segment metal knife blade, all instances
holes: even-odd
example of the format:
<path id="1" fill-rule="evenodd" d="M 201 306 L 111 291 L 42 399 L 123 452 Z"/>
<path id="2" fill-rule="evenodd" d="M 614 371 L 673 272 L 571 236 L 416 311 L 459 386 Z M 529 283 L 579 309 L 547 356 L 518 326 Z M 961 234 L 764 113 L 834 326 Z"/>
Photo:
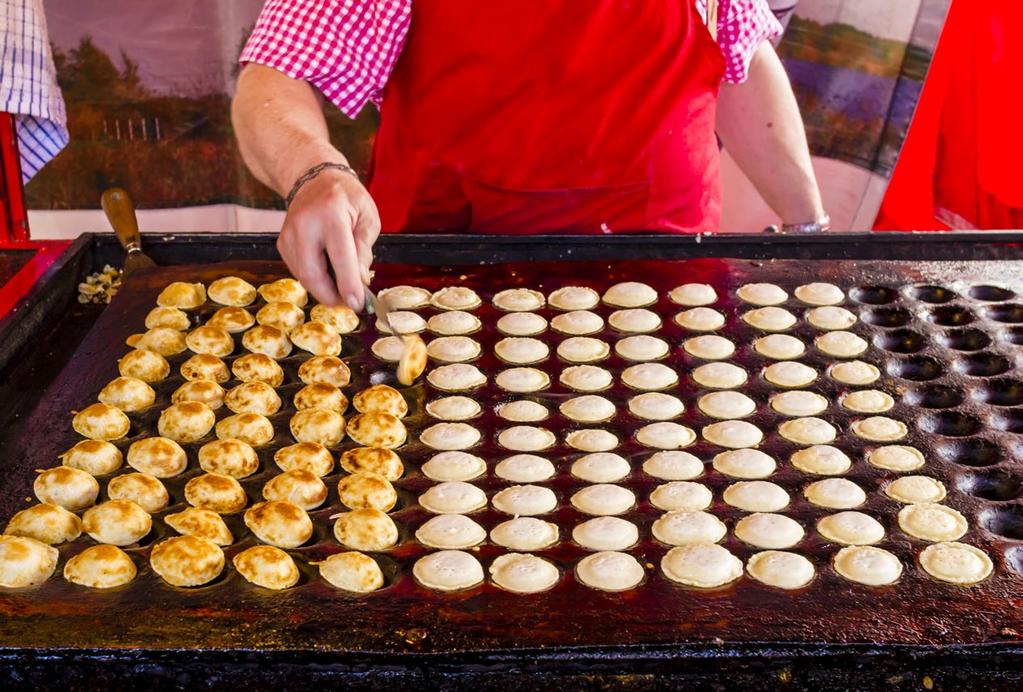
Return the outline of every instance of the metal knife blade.
<path id="1" fill-rule="evenodd" d="M 367 299 L 367 312 L 374 314 L 385 323 L 392 334 L 398 335 L 391 322 L 390 317 L 392 310 L 386 299 L 382 299 L 366 285 L 365 291 Z"/>

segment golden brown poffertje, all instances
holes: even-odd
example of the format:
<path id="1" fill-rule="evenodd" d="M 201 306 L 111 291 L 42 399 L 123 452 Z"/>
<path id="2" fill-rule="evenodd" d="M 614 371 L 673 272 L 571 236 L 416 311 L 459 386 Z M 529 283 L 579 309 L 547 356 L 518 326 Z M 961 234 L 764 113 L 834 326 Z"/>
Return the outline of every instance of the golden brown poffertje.
<path id="1" fill-rule="evenodd" d="M 205 404 L 215 411 L 221 408 L 224 402 L 225 391 L 219 383 L 211 380 L 199 379 L 185 382 L 172 393 L 171 403 L 179 403 L 185 401 L 197 401 Z"/>
<path id="2" fill-rule="evenodd" d="M 121 439 L 128 434 L 130 427 L 130 420 L 121 410 L 111 405 L 103 403 L 96 403 L 88 406 L 84 409 L 75 413 L 72 425 L 75 431 L 85 438 L 110 441 Z"/>
<path id="3" fill-rule="evenodd" d="M 396 544 L 399 536 L 397 527 L 391 517 L 379 509 L 363 508 L 335 515 L 334 534 L 339 543 L 354 550 L 376 552 L 387 550 Z"/>
<path id="4" fill-rule="evenodd" d="M 35 495 L 40 501 L 57 505 L 73 512 L 92 506 L 96 502 L 99 492 L 99 483 L 93 476 L 81 470 L 67 466 L 60 466 L 39 472 L 33 484 L 33 490 Z"/>
<path id="5" fill-rule="evenodd" d="M 184 492 L 186 501 L 193 506 L 211 510 L 221 514 L 231 514 L 239 512 L 244 509 L 248 502 L 247 495 L 238 481 L 230 476 L 214 473 L 206 473 L 191 479 L 186 483 Z"/>
<path id="6" fill-rule="evenodd" d="M 144 325 L 148 329 L 163 327 L 183 331 L 188 330 L 191 325 L 188 315 L 177 307 L 165 307 L 161 306 L 152 309 L 147 315 Z"/>
<path id="7" fill-rule="evenodd" d="M 329 306 L 317 303 L 310 311 L 310 320 L 324 323 L 330 326 L 339 334 L 347 334 L 357 330 L 359 323 L 359 317 L 352 309 L 346 306 Z"/>
<path id="8" fill-rule="evenodd" d="M 377 384 L 363 390 L 356 394 L 353 400 L 353 405 L 359 413 L 376 412 L 387 413 L 400 418 L 404 417 L 408 412 L 408 404 L 399 391 L 385 384 Z"/>
<path id="9" fill-rule="evenodd" d="M 397 480 L 404 474 L 404 467 L 400 457 L 393 450 L 379 447 L 359 447 L 344 451 L 340 458 L 340 466 L 349 473 L 355 473 L 366 471 L 379 474 L 391 482 Z"/>
<path id="10" fill-rule="evenodd" d="M 362 445 L 372 447 L 396 448 L 405 443 L 407 436 L 407 431 L 400 418 L 390 414 L 373 411 L 356 415 L 348 421 L 347 433 L 353 440 Z"/>
<path id="11" fill-rule="evenodd" d="M 256 288 L 245 280 L 235 276 L 228 276 L 216 280 L 211 283 L 207 290 L 208 297 L 213 301 L 221 305 L 239 307 L 246 307 L 256 300 L 257 293 Z"/>
<path id="12" fill-rule="evenodd" d="M 255 324 L 255 318 L 249 311 L 242 307 L 223 307 L 216 311 L 207 321 L 208 326 L 220 328 L 231 334 L 236 334 L 244 332 Z"/>
<path id="13" fill-rule="evenodd" d="M 302 410 L 314 408 L 321 408 L 336 411 L 342 415 L 347 409 L 349 401 L 340 389 L 333 385 L 316 383 L 304 387 L 296 393 L 293 400 L 296 410 Z"/>
<path id="14" fill-rule="evenodd" d="M 295 346 L 316 356 L 336 356 L 340 354 L 342 349 L 342 342 L 341 337 L 333 327 L 322 322 L 314 321 L 309 321 L 294 328 L 289 336 Z"/>
<path id="15" fill-rule="evenodd" d="M 278 467 L 283 471 L 302 469 L 308 470 L 320 477 L 327 475 L 333 471 L 334 461 L 330 452 L 321 444 L 314 442 L 302 442 L 280 448 L 274 455 L 274 460 Z"/>
<path id="16" fill-rule="evenodd" d="M 234 542 L 234 538 L 221 516 L 212 510 L 195 507 L 189 507 L 180 512 L 170 514 L 165 517 L 165 523 L 180 534 L 185 535 L 192 535 L 204 538 L 220 546 L 226 546 Z"/>
<path id="17" fill-rule="evenodd" d="M 206 293 L 205 286 L 201 283 L 173 282 L 162 290 L 157 299 L 158 306 L 174 307 L 184 310 L 194 309 L 206 303 Z"/>
<path id="18" fill-rule="evenodd" d="M 256 381 L 266 383 L 273 387 L 278 387 L 283 382 L 284 376 L 283 370 L 277 362 L 265 354 L 261 353 L 250 353 L 238 357 L 232 364 L 231 371 L 240 382 L 252 382 Z"/>
<path id="19" fill-rule="evenodd" d="M 149 474 L 136 472 L 118 475 L 110 479 L 107 488 L 108 498 L 112 500 L 122 500 L 134 502 L 147 512 L 151 514 L 162 510 L 168 505 L 170 500 L 168 491 L 160 480 Z"/>
<path id="20" fill-rule="evenodd" d="M 163 356 L 172 356 L 184 352 L 187 348 L 185 337 L 183 333 L 177 330 L 163 327 L 151 328 L 143 334 L 130 336 L 125 343 L 133 348 L 150 350 Z"/>
<path id="21" fill-rule="evenodd" d="M 306 290 L 297 280 L 290 278 L 284 278 L 269 283 L 263 284 L 258 288 L 259 295 L 267 302 L 290 302 L 302 309 L 308 304 L 308 295 Z"/>
<path id="22" fill-rule="evenodd" d="M 297 412 L 291 419 L 289 425 L 293 438 L 299 442 L 313 442 L 321 444 L 326 447 L 334 447 L 338 445 L 345 435 L 346 427 L 345 419 L 335 411 L 324 409 L 306 409 Z"/>
<path id="23" fill-rule="evenodd" d="M 293 503 L 287 501 L 269 500 L 254 505 L 245 512 L 244 519 L 246 526 L 263 542 L 281 548 L 295 548 L 305 543 L 312 536 L 313 528 L 312 522 L 305 510 Z"/>
<path id="24" fill-rule="evenodd" d="M 221 357 L 229 355 L 234 349 L 235 344 L 231 335 L 227 330 L 220 327 L 206 324 L 191 331 L 185 338 L 185 343 L 193 353 L 210 355 Z"/>
<path id="25" fill-rule="evenodd" d="M 213 429 L 216 419 L 214 412 L 204 403 L 192 401 L 186 401 L 172 404 L 162 412 L 158 420 L 157 428 L 160 435 L 180 443 L 188 443 L 197 441 L 203 438 Z"/>
<path id="26" fill-rule="evenodd" d="M 259 309 L 256 314 L 256 320 L 259 324 L 274 327 L 286 333 L 290 333 L 305 321 L 305 314 L 303 310 L 294 304 L 286 302 L 271 302 Z"/>
<path id="27" fill-rule="evenodd" d="M 249 548 L 234 556 L 233 563 L 237 571 L 250 583 L 269 589 L 278 590 L 289 588 L 297 583 L 300 575 L 296 565 L 290 555 L 278 548 L 266 545 L 258 545 Z"/>
<path id="28" fill-rule="evenodd" d="M 63 465 L 85 471 L 94 476 L 106 475 L 119 469 L 123 463 L 123 456 L 120 450 L 110 442 L 99 440 L 84 440 L 77 443 L 61 455 Z"/>
<path id="29" fill-rule="evenodd" d="M 155 401 L 155 392 L 149 384 L 137 378 L 121 376 L 109 382 L 100 392 L 97 398 L 100 402 L 114 406 L 122 411 L 129 412 L 139 411 L 152 406 Z"/>
<path id="30" fill-rule="evenodd" d="M 158 478 L 169 478 L 181 474 L 187 467 L 187 456 L 183 448 L 174 440 L 163 437 L 151 437 L 136 441 L 128 448 L 127 461 L 130 466 L 138 471 L 152 475 Z"/>
<path id="31" fill-rule="evenodd" d="M 338 483 L 339 500 L 346 508 L 355 509 L 371 508 L 386 512 L 391 510 L 397 502 L 397 494 L 392 484 L 382 475 L 370 472 L 358 472 L 342 477 Z"/>
<path id="32" fill-rule="evenodd" d="M 381 588 L 385 583 L 382 572 L 378 564 L 370 557 L 355 551 L 332 555 L 322 562 L 318 563 L 320 574 L 327 582 L 340 589 L 357 593 L 366 593 Z"/>
<path id="33" fill-rule="evenodd" d="M 279 410 L 282 404 L 281 400 L 274 388 L 265 382 L 255 381 L 251 382 L 245 382 L 229 390 L 224 399 L 226 407 L 234 413 L 254 413 L 266 416 L 271 416 Z"/>
<path id="34" fill-rule="evenodd" d="M 306 510 L 314 509 L 322 505 L 327 497 L 327 488 L 318 475 L 302 468 L 281 473 L 268 481 L 263 488 L 263 497 L 267 500 L 286 500 Z"/>
<path id="35" fill-rule="evenodd" d="M 347 364 L 336 356 L 315 356 L 303 362 L 298 371 L 299 377 L 305 385 L 317 383 L 329 384 L 339 388 L 347 386 L 351 379 L 351 372 Z"/>
<path id="36" fill-rule="evenodd" d="M 63 543 L 74 540 L 80 536 L 82 529 L 81 521 L 78 516 L 58 505 L 47 503 L 41 503 L 17 512 L 11 519 L 4 530 L 4 534 L 8 535 L 28 537 L 50 545 Z"/>
<path id="37" fill-rule="evenodd" d="M 292 345 L 286 333 L 277 327 L 266 325 L 258 325 L 247 330 L 242 337 L 242 344 L 244 348 L 253 353 L 261 353 L 277 360 L 284 358 L 292 352 Z"/>
<path id="38" fill-rule="evenodd" d="M 230 439 L 215 440 L 205 444 L 198 450 L 198 459 L 200 468 L 207 472 L 220 474 L 239 479 L 245 478 L 256 472 L 259 467 L 258 457 L 252 446 L 242 440 Z"/>
<path id="39" fill-rule="evenodd" d="M 230 373 L 226 365 L 220 358 L 207 354 L 197 354 L 192 356 L 183 363 L 180 368 L 181 375 L 187 380 L 210 380 L 222 385 L 230 379 Z"/>
<path id="40" fill-rule="evenodd" d="M 168 538 L 154 545 L 150 557 L 150 563 L 154 571 L 168 583 L 174 586 L 185 587 L 194 587 L 206 584 L 218 577 L 224 568 L 225 558 L 222 549 L 211 541 L 200 537 L 187 535 Z"/>
<path id="41" fill-rule="evenodd" d="M 0 587 L 21 588 L 42 584 L 52 575 L 56 567 L 59 554 L 55 548 L 28 537 L 1 535 L 0 540 Z"/>
<path id="42" fill-rule="evenodd" d="M 156 382 L 166 378 L 170 372 L 170 366 L 166 359 L 158 353 L 145 349 L 136 349 L 123 356 L 118 362 L 119 373 L 123 376 L 136 378 L 148 383 Z"/>
<path id="43" fill-rule="evenodd" d="M 216 434 L 219 439 L 238 439 L 254 447 L 260 447 L 270 442 L 274 436 L 274 429 L 272 423 L 263 415 L 252 413 L 240 413 L 223 419 L 216 424 Z"/>
<path id="44" fill-rule="evenodd" d="M 90 547 L 70 558 L 65 565 L 63 573 L 66 580 L 71 583 L 91 588 L 105 589 L 118 587 L 131 582 L 137 574 L 136 565 L 126 553 L 116 546 L 103 544 Z"/>
<path id="45" fill-rule="evenodd" d="M 150 515 L 138 504 L 125 500 L 109 500 L 86 510 L 82 518 L 83 530 L 98 542 L 119 546 L 135 544 L 150 532 L 152 523 Z"/>

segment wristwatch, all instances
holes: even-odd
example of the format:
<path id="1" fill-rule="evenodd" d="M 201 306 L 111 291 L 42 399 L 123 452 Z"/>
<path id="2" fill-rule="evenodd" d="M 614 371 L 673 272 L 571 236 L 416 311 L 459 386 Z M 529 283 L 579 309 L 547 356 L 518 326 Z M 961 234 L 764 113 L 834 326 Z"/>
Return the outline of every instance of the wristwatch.
<path id="1" fill-rule="evenodd" d="M 779 226 L 774 224 L 766 228 L 765 232 L 773 233 L 796 234 L 809 234 L 830 231 L 830 216 L 825 214 L 819 221 L 794 224 L 786 224 Z"/>

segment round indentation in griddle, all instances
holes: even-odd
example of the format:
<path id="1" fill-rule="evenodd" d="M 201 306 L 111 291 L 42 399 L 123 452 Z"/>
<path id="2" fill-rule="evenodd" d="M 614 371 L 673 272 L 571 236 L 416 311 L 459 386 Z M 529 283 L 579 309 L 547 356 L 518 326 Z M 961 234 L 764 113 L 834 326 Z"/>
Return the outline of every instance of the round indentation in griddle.
<path id="1" fill-rule="evenodd" d="M 970 298 L 980 301 L 989 302 L 999 302 L 1013 299 L 1017 295 L 1013 292 L 1004 288 L 988 285 L 979 285 L 970 287 L 967 292 Z"/>
<path id="2" fill-rule="evenodd" d="M 998 336 L 1003 341 L 1016 345 L 1023 345 L 1023 327 L 1009 327 L 1000 331 Z"/>
<path id="3" fill-rule="evenodd" d="M 983 307 L 983 313 L 985 317 L 996 322 L 1016 324 L 1023 323 L 1023 304 L 1015 303 L 1004 303 Z"/>
<path id="4" fill-rule="evenodd" d="M 1012 540 L 1023 540 L 1023 505 L 1009 505 L 1005 506 L 988 508 L 979 513 L 979 524 L 988 531 L 998 536 Z"/>
<path id="5" fill-rule="evenodd" d="M 865 309 L 860 311 L 860 319 L 866 323 L 874 326 L 886 328 L 894 328 L 901 327 L 909 323 L 912 319 L 912 315 L 909 310 L 899 307 L 876 307 L 878 308 Z"/>
<path id="6" fill-rule="evenodd" d="M 1016 475 L 1000 470 L 991 470 L 993 471 L 972 473 L 959 478 L 956 485 L 959 490 L 968 494 L 985 500 L 1001 502 L 1013 500 L 1023 495 L 1023 479 Z"/>
<path id="7" fill-rule="evenodd" d="M 944 287 L 932 285 L 919 285 L 908 287 L 907 294 L 914 299 L 923 302 L 935 304 L 948 303 L 957 296 L 954 292 Z"/>
<path id="8" fill-rule="evenodd" d="M 990 345 L 991 339 L 986 333 L 978 329 L 969 328 L 948 330 L 936 337 L 938 342 L 947 348 L 960 351 L 978 351 Z"/>
<path id="9" fill-rule="evenodd" d="M 952 327 L 964 326 L 973 322 L 975 318 L 974 314 L 966 308 L 959 306 L 944 306 L 929 309 L 924 313 L 927 320 L 939 326 Z"/>
<path id="10" fill-rule="evenodd" d="M 954 368 L 960 373 L 974 377 L 991 377 L 1002 374 L 1011 369 L 1011 363 L 1007 358 L 991 352 L 979 352 L 962 356 L 954 361 Z"/>
<path id="11" fill-rule="evenodd" d="M 875 346 L 890 352 L 904 354 L 916 353 L 926 348 L 927 340 L 923 334 L 909 329 L 898 329 L 877 334 L 873 340 Z"/>
<path id="12" fill-rule="evenodd" d="M 889 374 L 903 379 L 915 381 L 926 381 L 936 379 L 943 374 L 942 364 L 934 358 L 926 356 L 914 356 L 908 358 L 891 360 L 887 363 L 886 368 Z"/>
<path id="13" fill-rule="evenodd" d="M 898 298 L 898 291 L 892 288 L 881 286 L 864 286 L 854 288 L 849 291 L 849 297 L 853 300 L 860 303 L 874 305 L 881 305 L 895 302 Z"/>
<path id="14" fill-rule="evenodd" d="M 954 408 L 963 402 L 964 397 L 961 392 L 950 386 L 937 384 L 923 386 L 907 391 L 903 396 L 903 401 L 912 406 L 931 409 L 939 409 Z"/>
<path id="15" fill-rule="evenodd" d="M 968 437 L 975 434 L 981 430 L 982 424 L 980 420 L 972 416 L 956 411 L 938 411 L 923 415 L 919 419 L 917 425 L 923 431 L 948 437 Z"/>
<path id="16" fill-rule="evenodd" d="M 989 381 L 984 385 L 976 389 L 973 393 L 973 398 L 984 403 L 994 406 L 1005 407 L 1017 406 L 1023 404 L 1023 382 L 1012 379 L 1004 378 Z"/>
<path id="17" fill-rule="evenodd" d="M 985 467 L 995 465 L 1001 460 L 1002 452 L 998 445 L 988 440 L 980 438 L 964 439 L 946 441 L 935 448 L 937 455 L 944 460 L 960 465 L 974 467 Z"/>
<path id="18" fill-rule="evenodd" d="M 1010 409 L 999 411 L 991 416 L 991 424 L 997 429 L 1016 434 L 1023 434 L 1023 410 L 1017 410 Z"/>
<path id="19" fill-rule="evenodd" d="M 1018 574 L 1023 574 L 1023 546 L 1015 546 L 1005 551 L 1005 561 L 1009 568 L 1016 572 Z"/>

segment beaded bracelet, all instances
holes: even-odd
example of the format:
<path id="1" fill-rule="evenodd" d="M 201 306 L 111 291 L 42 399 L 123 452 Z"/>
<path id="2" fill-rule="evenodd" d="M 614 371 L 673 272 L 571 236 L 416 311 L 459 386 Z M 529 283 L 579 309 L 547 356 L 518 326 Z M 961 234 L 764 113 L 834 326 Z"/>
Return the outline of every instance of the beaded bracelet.
<path id="1" fill-rule="evenodd" d="M 294 198 L 298 192 L 306 183 L 314 178 L 323 171 L 329 169 L 334 169 L 347 172 L 359 179 L 357 172 L 348 164 L 333 162 L 324 162 L 311 167 L 296 180 L 286 198 L 286 208 L 290 206 Z"/>

